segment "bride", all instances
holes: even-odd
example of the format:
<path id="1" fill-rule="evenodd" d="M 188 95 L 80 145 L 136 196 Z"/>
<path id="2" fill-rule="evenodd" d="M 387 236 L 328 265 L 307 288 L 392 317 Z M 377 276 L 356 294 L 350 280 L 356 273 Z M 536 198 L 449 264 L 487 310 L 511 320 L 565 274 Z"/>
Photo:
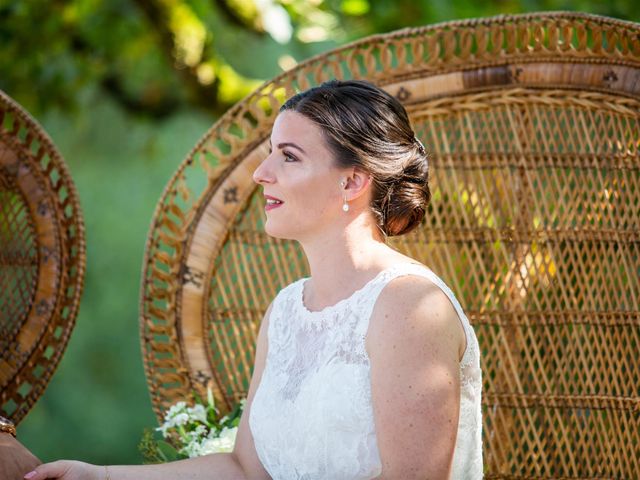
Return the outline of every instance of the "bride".
<path id="1" fill-rule="evenodd" d="M 294 96 L 282 107 L 271 134 L 271 151 L 252 176 L 264 191 L 267 233 L 273 237 L 297 240 L 304 249 L 312 275 L 282 289 L 267 310 L 260 328 L 253 374 L 233 453 L 211 455 L 162 465 L 132 466 L 98 466 L 76 461 L 59 461 L 41 465 L 23 477 L 29 480 L 59 478 L 64 480 L 243 479 L 475 479 L 482 478 L 481 413 L 480 409 L 481 377 L 477 337 L 452 292 L 429 268 L 389 247 L 385 238 L 409 232 L 422 222 L 429 199 L 427 155 L 415 136 L 403 107 L 396 99 L 367 82 L 334 80 Z"/>

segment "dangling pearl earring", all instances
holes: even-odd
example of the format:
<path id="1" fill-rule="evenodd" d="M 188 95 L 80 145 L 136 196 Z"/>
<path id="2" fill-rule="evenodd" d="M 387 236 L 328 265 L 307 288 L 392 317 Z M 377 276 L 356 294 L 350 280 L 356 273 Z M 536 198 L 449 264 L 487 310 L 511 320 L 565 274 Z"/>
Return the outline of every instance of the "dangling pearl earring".
<path id="1" fill-rule="evenodd" d="M 348 212 L 349 210 L 349 206 L 347 202 L 346 195 L 344 195 L 343 198 L 343 204 L 342 208 L 344 212 Z M 340 184 L 343 189 L 345 187 L 346 183 L 345 181 L 340 181 L 342 182 Z"/>

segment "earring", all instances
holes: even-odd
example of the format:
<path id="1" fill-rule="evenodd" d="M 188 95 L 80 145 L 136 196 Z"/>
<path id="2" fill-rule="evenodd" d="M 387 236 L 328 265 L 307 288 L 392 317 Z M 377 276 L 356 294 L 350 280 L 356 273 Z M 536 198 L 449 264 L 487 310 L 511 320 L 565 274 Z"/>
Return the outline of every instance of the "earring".
<path id="1" fill-rule="evenodd" d="M 342 208 L 344 212 L 348 212 L 349 210 L 349 206 L 347 202 L 346 195 L 344 195 L 343 198 L 343 204 Z M 346 181 L 340 181 L 342 182 L 340 184 L 343 189 L 346 185 Z"/>

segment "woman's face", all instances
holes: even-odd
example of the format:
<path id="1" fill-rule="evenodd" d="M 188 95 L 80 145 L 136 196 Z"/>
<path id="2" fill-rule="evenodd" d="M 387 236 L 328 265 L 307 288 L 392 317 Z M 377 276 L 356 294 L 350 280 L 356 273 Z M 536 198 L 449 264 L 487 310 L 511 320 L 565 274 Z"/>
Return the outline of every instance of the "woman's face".
<path id="1" fill-rule="evenodd" d="M 335 224 L 338 216 L 346 214 L 342 211 L 342 188 L 340 184 L 346 178 L 348 170 L 338 168 L 319 127 L 304 115 L 293 111 L 286 111 L 279 114 L 272 129 L 270 154 L 258 167 L 253 175 L 254 181 L 262 186 L 265 199 L 265 210 L 267 219 L 265 229 L 270 236 L 289 239 L 302 240 L 320 232 L 328 226 Z"/>

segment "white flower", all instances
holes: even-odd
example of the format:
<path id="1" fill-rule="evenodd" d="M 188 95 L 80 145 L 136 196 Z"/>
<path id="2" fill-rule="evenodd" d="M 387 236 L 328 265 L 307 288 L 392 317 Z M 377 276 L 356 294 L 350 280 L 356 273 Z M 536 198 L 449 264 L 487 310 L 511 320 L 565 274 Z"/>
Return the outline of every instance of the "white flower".
<path id="1" fill-rule="evenodd" d="M 162 432 L 161 433 L 164 438 L 166 438 L 168 437 L 168 430 L 170 427 L 166 424 L 168 423 L 163 423 L 161 426 L 156 428 L 156 431 Z"/>
<path id="2" fill-rule="evenodd" d="M 235 442 L 235 435 L 237 430 L 236 426 L 232 429 L 224 429 L 227 430 L 234 430 L 234 432 L 226 432 L 223 430 L 224 435 L 216 438 L 209 438 L 204 441 L 201 446 L 200 453 L 201 455 L 205 455 L 213 453 L 231 452 L 233 450 Z"/>
<path id="3" fill-rule="evenodd" d="M 171 426 L 181 426 L 186 425 L 189 421 L 189 415 L 185 412 L 181 412 L 183 413 L 179 413 L 173 417 L 170 421 Z"/>
<path id="4" fill-rule="evenodd" d="M 191 421 L 197 421 L 206 424 L 207 422 L 207 414 L 206 410 L 204 406 L 200 404 L 197 404 L 193 407 L 186 409 Z"/>
<path id="5" fill-rule="evenodd" d="M 227 428 L 226 427 L 219 433 L 219 438 L 221 438 L 231 443 L 232 447 L 235 442 L 237 434 L 238 429 L 237 427 Z"/>
<path id="6" fill-rule="evenodd" d="M 186 402 L 182 401 L 173 405 L 166 413 L 164 417 L 164 423 L 159 427 L 155 430 L 160 431 L 164 438 L 167 438 L 170 429 L 180 425 L 182 425 L 186 422 L 185 418 L 186 414 Z"/>
<path id="7" fill-rule="evenodd" d="M 165 422 L 170 419 L 174 417 L 178 414 L 184 412 L 186 409 L 186 402 L 182 401 L 181 401 L 179 402 L 178 402 L 172 406 L 170 408 L 165 415 Z"/>
<path id="8" fill-rule="evenodd" d="M 200 444 L 197 440 L 193 440 L 190 442 L 181 449 L 181 453 L 183 453 L 190 458 L 198 457 L 202 455 L 202 448 Z"/>
<path id="9" fill-rule="evenodd" d="M 219 437 L 213 436 L 219 432 L 211 431 L 209 438 L 199 439 L 194 436 L 189 443 L 182 448 L 180 451 L 191 458 L 216 453 L 230 452 L 233 450 L 237 433 L 237 427 L 229 429 L 223 429 Z"/>
<path id="10" fill-rule="evenodd" d="M 203 438 L 207 436 L 208 430 L 206 426 L 202 425 L 198 425 L 190 434 L 193 438 L 197 438 L 199 439 Z"/>

